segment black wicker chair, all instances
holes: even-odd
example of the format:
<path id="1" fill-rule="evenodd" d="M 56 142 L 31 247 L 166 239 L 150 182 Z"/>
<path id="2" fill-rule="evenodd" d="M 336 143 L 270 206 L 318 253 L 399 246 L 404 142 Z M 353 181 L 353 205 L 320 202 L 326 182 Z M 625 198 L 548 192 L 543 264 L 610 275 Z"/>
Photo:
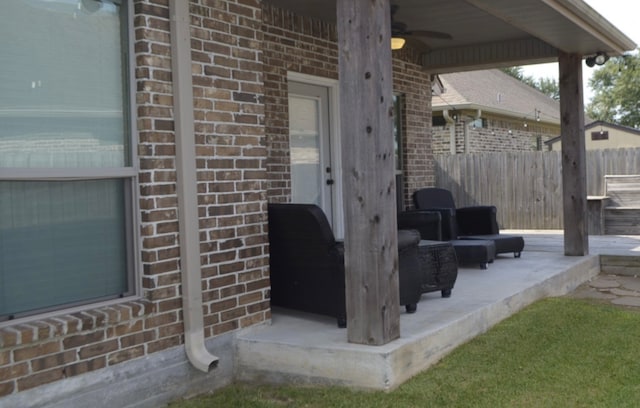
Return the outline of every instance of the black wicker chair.
<path id="1" fill-rule="evenodd" d="M 519 258 L 524 247 L 524 240 L 522 236 L 500 234 L 496 218 L 497 210 L 495 206 L 477 206 L 456 208 L 452 193 L 446 189 L 436 188 L 426 188 L 416 191 L 413 195 L 413 200 L 416 208 L 422 210 L 438 211 L 441 215 L 442 223 L 442 240 L 476 240 L 493 241 L 495 248 L 495 254 L 508 253 L 513 253 L 515 257 Z"/>
<path id="2" fill-rule="evenodd" d="M 346 327 L 346 313 L 344 251 L 343 243 L 335 240 L 332 230 L 324 213 L 318 206 L 311 204 L 268 204 L 271 283 L 271 305 L 330 316 L 337 318 L 339 327 Z M 418 254 L 419 233 L 415 231 L 398 230 L 400 304 L 405 306 L 407 313 L 414 313 L 421 295 L 420 286 L 421 281 Z"/>

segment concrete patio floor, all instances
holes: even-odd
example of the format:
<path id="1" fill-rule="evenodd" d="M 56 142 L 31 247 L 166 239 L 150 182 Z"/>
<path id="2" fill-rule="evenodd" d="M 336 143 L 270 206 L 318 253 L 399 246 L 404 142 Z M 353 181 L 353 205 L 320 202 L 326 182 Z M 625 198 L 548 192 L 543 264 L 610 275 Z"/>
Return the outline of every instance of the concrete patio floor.
<path id="1" fill-rule="evenodd" d="M 502 255 L 485 270 L 475 267 L 461 267 L 451 298 L 441 298 L 439 292 L 423 294 L 416 314 L 407 314 L 402 307 L 400 324 L 401 338 L 382 346 L 367 346 L 347 343 L 347 330 L 337 328 L 335 319 L 280 309 L 273 309 L 271 325 L 263 325 L 245 332 L 237 338 L 237 380 L 267 383 L 334 384 L 357 388 L 390 390 L 432 365 L 454 349 L 535 301 L 547 297 L 565 295 L 600 273 L 600 255 L 619 255 L 640 256 L 640 236 L 589 236 L 590 255 L 582 257 L 565 257 L 562 231 L 503 231 L 525 235 L 525 248 L 521 258 Z"/>

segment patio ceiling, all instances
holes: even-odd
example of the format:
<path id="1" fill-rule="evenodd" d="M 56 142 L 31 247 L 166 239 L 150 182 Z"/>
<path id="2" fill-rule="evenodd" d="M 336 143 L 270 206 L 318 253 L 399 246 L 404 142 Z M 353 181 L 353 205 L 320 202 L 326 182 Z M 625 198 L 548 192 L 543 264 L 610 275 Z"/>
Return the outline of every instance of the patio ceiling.
<path id="1" fill-rule="evenodd" d="M 578 0 L 391 0 L 392 4 L 399 6 L 393 20 L 405 23 L 409 30 L 425 30 L 443 32 L 451 35 L 453 39 L 438 39 L 415 36 L 407 37 L 411 44 L 423 51 L 422 63 L 427 71 L 439 73 L 557 61 L 558 51 L 585 56 L 603 52 L 613 56 L 635 49 L 636 44 L 584 2 Z M 291 10 L 299 14 L 333 22 L 337 21 L 335 2 L 324 0 L 266 0 L 279 7 Z"/>

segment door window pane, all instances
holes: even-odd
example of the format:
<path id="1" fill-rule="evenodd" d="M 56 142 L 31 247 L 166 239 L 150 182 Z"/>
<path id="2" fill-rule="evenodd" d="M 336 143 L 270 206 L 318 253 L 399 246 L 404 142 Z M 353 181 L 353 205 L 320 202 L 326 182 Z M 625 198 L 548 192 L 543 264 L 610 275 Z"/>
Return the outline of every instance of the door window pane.
<path id="1" fill-rule="evenodd" d="M 318 126 L 318 100 L 291 96 L 289 106 L 290 130 L 290 141 L 292 192 L 292 202 L 315 204 L 322 206 L 320 193 L 322 186 L 321 182 L 320 145 L 320 130 Z"/>

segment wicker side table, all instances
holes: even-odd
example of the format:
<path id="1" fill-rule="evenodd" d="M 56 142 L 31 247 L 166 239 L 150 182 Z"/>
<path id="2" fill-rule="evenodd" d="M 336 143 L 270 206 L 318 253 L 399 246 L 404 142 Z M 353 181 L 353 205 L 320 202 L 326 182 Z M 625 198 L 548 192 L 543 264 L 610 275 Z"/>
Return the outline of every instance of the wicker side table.
<path id="1" fill-rule="evenodd" d="M 454 285 L 458 274 L 458 265 L 455 250 L 450 242 L 421 240 L 418 249 L 422 279 L 421 289 L 423 293 L 441 290 L 442 297 L 450 297 Z"/>

